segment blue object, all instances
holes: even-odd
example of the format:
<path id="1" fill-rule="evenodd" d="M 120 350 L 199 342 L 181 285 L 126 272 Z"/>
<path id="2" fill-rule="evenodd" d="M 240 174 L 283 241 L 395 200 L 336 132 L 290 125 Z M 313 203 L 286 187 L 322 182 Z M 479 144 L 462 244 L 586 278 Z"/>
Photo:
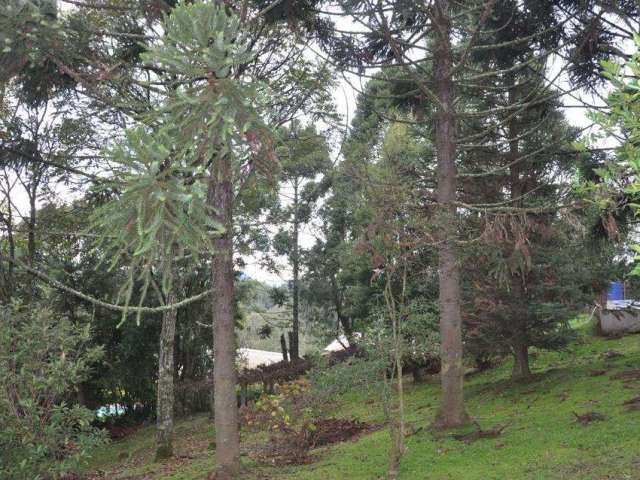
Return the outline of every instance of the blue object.
<path id="1" fill-rule="evenodd" d="M 621 281 L 615 281 L 610 283 L 610 286 L 607 295 L 607 300 L 611 300 L 613 301 L 620 300 L 624 300 L 624 283 Z"/>

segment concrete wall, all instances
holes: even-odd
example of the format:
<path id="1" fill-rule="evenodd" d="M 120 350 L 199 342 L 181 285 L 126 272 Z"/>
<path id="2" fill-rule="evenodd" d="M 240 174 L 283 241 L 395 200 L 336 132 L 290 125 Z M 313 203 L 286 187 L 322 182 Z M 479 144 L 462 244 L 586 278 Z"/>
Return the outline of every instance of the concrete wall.
<path id="1" fill-rule="evenodd" d="M 623 310 L 601 310 L 599 314 L 600 324 L 600 330 L 603 335 L 612 335 L 628 333 L 636 333 L 640 332 L 640 310 L 632 309 L 625 309 Z"/>

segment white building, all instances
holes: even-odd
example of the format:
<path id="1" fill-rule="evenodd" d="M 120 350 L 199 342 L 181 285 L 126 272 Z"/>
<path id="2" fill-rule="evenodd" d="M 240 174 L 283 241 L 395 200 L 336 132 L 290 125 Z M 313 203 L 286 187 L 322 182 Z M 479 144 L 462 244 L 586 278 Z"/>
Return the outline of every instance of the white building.
<path id="1" fill-rule="evenodd" d="M 247 348 L 239 348 L 237 352 L 237 362 L 240 369 L 252 369 L 257 367 L 260 365 L 268 365 L 282 361 L 283 357 L 282 353 L 278 352 L 267 351 Z"/>

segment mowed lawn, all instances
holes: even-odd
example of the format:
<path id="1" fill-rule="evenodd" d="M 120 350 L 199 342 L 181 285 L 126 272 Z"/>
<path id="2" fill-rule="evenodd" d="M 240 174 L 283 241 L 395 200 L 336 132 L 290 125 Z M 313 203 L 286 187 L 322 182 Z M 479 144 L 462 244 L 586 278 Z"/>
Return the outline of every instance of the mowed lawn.
<path id="1" fill-rule="evenodd" d="M 640 479 L 640 411 L 629 411 L 622 403 L 640 394 L 640 375 L 616 378 L 617 374 L 640 368 L 640 335 L 611 340 L 591 336 L 586 327 L 581 327 L 578 341 L 564 352 L 534 352 L 534 377 L 529 382 L 514 382 L 509 379 L 511 365 L 509 361 L 491 371 L 469 376 L 466 383 L 466 395 L 469 412 L 483 429 L 503 426 L 502 435 L 466 444 L 453 438 L 452 434 L 436 435 L 427 429 L 438 405 L 438 384 L 415 385 L 407 383 L 407 420 L 416 433 L 407 438 L 407 452 L 402 461 L 400 479 L 454 480 L 525 479 Z M 154 427 L 145 427 L 126 439 L 109 445 L 95 452 L 87 470 L 92 478 L 193 480 L 206 478 L 213 467 L 212 428 L 207 416 L 203 415 L 179 421 L 176 431 L 177 459 L 159 464 L 153 461 Z M 243 479 L 250 480 L 278 478 L 293 480 L 368 480 L 384 478 L 387 470 L 389 435 L 386 428 L 351 441 L 316 450 L 313 463 L 292 467 L 274 467 L 255 463 L 245 452 L 262 439 L 243 431 Z M 384 422 L 381 405 L 358 391 L 336 399 L 334 417 L 348 417 L 370 422 Z M 574 414 L 582 415 L 588 412 L 598 412 L 606 418 L 586 425 L 578 423 Z"/>

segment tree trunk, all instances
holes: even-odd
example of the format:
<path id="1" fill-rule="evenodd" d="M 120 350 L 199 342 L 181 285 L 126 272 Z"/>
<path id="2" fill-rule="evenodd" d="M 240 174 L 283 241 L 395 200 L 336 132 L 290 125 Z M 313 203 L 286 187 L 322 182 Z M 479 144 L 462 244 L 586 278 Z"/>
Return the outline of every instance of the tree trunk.
<path id="1" fill-rule="evenodd" d="M 353 332 L 352 324 L 350 318 L 340 313 L 339 312 L 337 316 L 340 324 L 344 332 L 344 334 L 350 345 L 354 345 L 356 341 Z"/>
<path id="2" fill-rule="evenodd" d="M 13 233 L 13 218 L 11 202 L 7 200 L 6 214 L 3 218 L 6 229 L 6 236 L 8 243 L 10 260 L 15 260 L 15 241 Z M 11 261 L 6 266 L 7 270 L 5 274 L 3 271 L 2 299 L 8 304 L 13 294 L 14 276 L 14 265 Z M 4 271 L 4 262 L 1 263 L 0 269 Z"/>
<path id="3" fill-rule="evenodd" d="M 512 378 L 526 378 L 530 376 L 531 372 L 529 364 L 529 360 L 528 347 L 525 343 L 520 343 L 513 347 L 514 360 L 514 364 L 512 374 Z"/>
<path id="4" fill-rule="evenodd" d="M 516 118 L 512 117 L 508 124 L 509 150 L 507 156 L 509 166 L 509 179 L 511 202 L 512 207 L 522 207 L 524 203 L 522 197 L 526 192 L 525 181 L 522 177 L 522 162 L 518 160 L 520 156 L 518 138 L 521 133 Z M 524 378 L 530 375 L 527 339 L 528 335 L 526 316 L 526 308 L 521 312 L 514 311 L 513 314 L 517 316 L 516 320 L 512 322 L 515 328 L 515 345 L 513 346 L 514 364 L 512 378 Z M 526 303 L 526 292 L 525 285 L 526 277 L 525 273 L 521 272 L 519 274 L 511 273 L 511 292 Z M 512 105 L 518 102 L 519 93 L 517 87 L 511 87 L 508 94 L 509 104 Z M 507 76 L 509 84 L 516 84 L 515 75 L 511 74 Z M 512 238 L 514 251 L 516 238 Z"/>
<path id="5" fill-rule="evenodd" d="M 456 241 L 457 233 L 457 214 L 455 202 L 457 197 L 456 142 L 456 132 L 454 107 L 453 58 L 451 47 L 451 24 L 448 16 L 449 4 L 448 0 L 436 0 L 433 10 L 434 36 L 434 78 L 435 92 L 439 101 L 435 124 L 435 142 L 437 154 L 437 172 L 438 176 L 437 193 L 438 211 L 436 217 L 438 232 L 440 331 L 441 339 L 441 374 L 442 396 L 440 409 L 433 427 L 440 429 L 454 428 L 469 423 L 469 418 L 464 408 L 463 385 L 464 377 L 460 303 L 460 275 L 458 262 Z"/>
<path id="6" fill-rule="evenodd" d="M 349 342 L 350 346 L 354 344 L 353 328 L 351 320 L 348 316 L 344 315 L 342 308 L 342 302 L 338 288 L 336 279 L 335 275 L 331 275 L 331 281 L 332 293 L 334 305 L 336 312 L 337 319 L 344 332 L 345 336 Z M 335 333 L 339 336 L 339 330 Z"/>
<path id="7" fill-rule="evenodd" d="M 288 352 L 286 340 L 284 333 L 282 333 L 280 337 L 280 341 L 282 353 L 283 355 L 283 361 L 287 362 L 289 361 L 289 357 Z"/>
<path id="8" fill-rule="evenodd" d="M 413 368 L 412 372 L 413 380 L 414 384 L 418 384 L 423 383 L 427 381 L 428 375 L 427 369 L 419 366 L 417 366 Z"/>
<path id="9" fill-rule="evenodd" d="M 209 419 L 212 420 L 215 418 L 215 412 L 214 389 L 212 388 L 211 387 L 210 392 L 209 403 L 210 401 L 209 410 Z M 213 443 L 211 444 L 215 444 L 215 440 L 211 442 Z"/>
<path id="10" fill-rule="evenodd" d="M 28 263 L 30 267 L 34 267 L 35 263 L 36 247 L 36 228 L 37 206 L 36 204 L 37 200 L 37 184 L 34 179 L 34 186 L 29 189 L 29 217 L 27 223 L 28 230 L 27 247 Z"/>
<path id="11" fill-rule="evenodd" d="M 212 261 L 212 283 L 214 287 L 212 298 L 214 331 L 214 416 L 216 451 L 215 455 L 216 463 L 214 479 L 219 480 L 233 480 L 239 472 L 239 446 L 238 409 L 236 395 L 237 374 L 235 364 L 236 347 L 235 342 L 234 315 L 235 305 L 234 296 L 233 245 L 232 223 L 233 217 L 233 194 L 231 160 L 227 154 L 219 158 L 211 180 L 210 193 L 216 220 L 224 226 L 225 232 L 214 242 L 214 253 Z"/>
<path id="12" fill-rule="evenodd" d="M 299 359 L 299 233 L 298 204 L 299 200 L 298 195 L 298 182 L 296 178 L 294 185 L 294 200 L 293 237 L 292 265 L 293 275 L 293 287 L 292 312 L 293 316 L 291 341 L 289 347 L 291 360 Z"/>
<path id="13" fill-rule="evenodd" d="M 295 358 L 291 352 L 291 346 L 294 342 L 294 335 L 292 331 L 288 331 L 287 333 L 289 341 L 289 357 L 292 362 L 296 360 L 297 358 L 296 356 Z"/>
<path id="14" fill-rule="evenodd" d="M 156 445 L 156 460 L 173 457 L 173 446 L 174 400 L 175 396 L 174 385 L 174 352 L 177 312 L 177 309 L 173 309 L 163 313 L 160 341 L 159 358 L 159 368 L 157 392 L 157 422 Z M 167 296 L 167 304 L 175 303 L 176 299 L 175 288 Z"/>

